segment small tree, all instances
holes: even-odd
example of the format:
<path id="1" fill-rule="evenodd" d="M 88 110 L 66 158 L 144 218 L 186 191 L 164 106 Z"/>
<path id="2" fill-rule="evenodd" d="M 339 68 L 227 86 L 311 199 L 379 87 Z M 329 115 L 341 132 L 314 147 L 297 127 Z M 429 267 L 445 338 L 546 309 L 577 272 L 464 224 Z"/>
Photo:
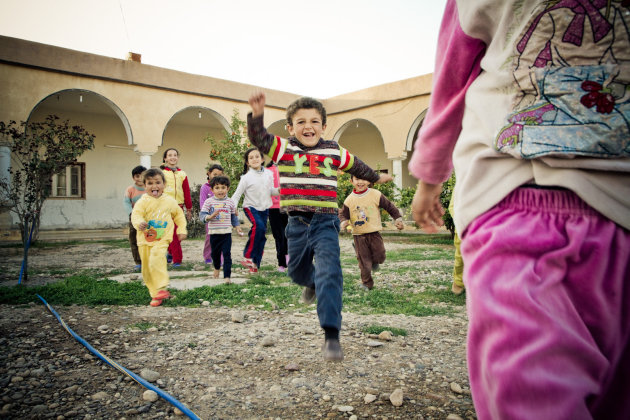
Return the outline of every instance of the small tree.
<path id="1" fill-rule="evenodd" d="M 93 148 L 95 136 L 89 133 L 81 126 L 70 126 L 69 120 L 58 122 L 59 117 L 50 114 L 44 122 L 28 123 L 11 121 L 7 124 L 0 122 L 0 134 L 11 149 L 11 165 L 8 178 L 0 177 L 0 198 L 10 206 L 10 210 L 18 216 L 18 223 L 24 248 L 24 256 L 23 271 L 26 277 L 26 264 L 28 249 L 31 240 L 35 241 L 38 235 L 41 211 L 44 202 L 51 192 L 52 177 L 73 162 L 86 151 Z"/>
<path id="2" fill-rule="evenodd" d="M 245 152 L 251 145 L 247 138 L 246 129 L 246 122 L 240 118 L 238 109 L 234 109 L 231 119 L 230 127 L 230 131 L 223 130 L 223 139 L 217 139 L 209 135 L 203 140 L 211 144 L 211 150 L 209 156 L 211 163 L 215 162 L 219 163 L 223 166 L 225 175 L 230 178 L 231 184 L 229 192 L 229 197 L 233 194 L 237 186 L 243 171 L 243 157 Z"/>
<path id="3" fill-rule="evenodd" d="M 440 195 L 440 200 L 442 205 L 445 210 L 445 213 L 442 218 L 444 222 L 444 225 L 451 234 L 452 239 L 455 234 L 455 227 L 453 218 L 449 208 L 450 203 L 452 198 L 452 194 L 455 184 L 455 172 L 451 176 L 447 181 L 443 183 L 443 187 L 442 191 Z"/>

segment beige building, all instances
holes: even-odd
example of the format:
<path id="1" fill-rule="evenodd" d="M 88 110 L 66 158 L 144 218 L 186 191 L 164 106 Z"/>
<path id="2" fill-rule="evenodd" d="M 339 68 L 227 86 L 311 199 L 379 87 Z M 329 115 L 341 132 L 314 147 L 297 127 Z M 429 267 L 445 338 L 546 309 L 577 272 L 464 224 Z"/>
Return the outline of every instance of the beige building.
<path id="1" fill-rule="evenodd" d="M 95 229 L 118 228 L 126 224 L 127 218 L 122 203 L 123 191 L 132 183 L 131 170 L 135 165 L 160 166 L 164 149 L 175 146 L 180 152 L 179 166 L 187 172 L 191 185 L 205 183 L 205 167 L 209 161 L 210 146 L 203 140 L 209 135 L 222 139 L 222 131 L 226 128 L 235 109 L 244 120 L 249 109 L 247 99 L 256 86 L 191 74 L 142 64 L 137 55 L 130 55 L 130 60 L 121 60 L 8 37 L 0 36 L 0 121 L 41 121 L 50 113 L 82 126 L 96 136 L 94 149 L 83 154 L 75 165 L 53 179 L 53 196 L 45 202 L 41 219 L 41 229 Z M 425 75 L 321 100 L 329 113 L 325 138 L 334 139 L 374 168 L 378 167 L 393 175 L 399 188 L 416 184 L 406 169 L 416 135 L 428 107 L 432 75 Z M 274 134 L 286 136 L 284 109 L 301 94 L 265 90 L 267 97 L 265 123 Z M 11 153 L 6 144 L 0 144 L 0 177 L 7 179 Z M 4 209 L 0 215 L 0 227 L 4 234 L 17 219 Z"/>

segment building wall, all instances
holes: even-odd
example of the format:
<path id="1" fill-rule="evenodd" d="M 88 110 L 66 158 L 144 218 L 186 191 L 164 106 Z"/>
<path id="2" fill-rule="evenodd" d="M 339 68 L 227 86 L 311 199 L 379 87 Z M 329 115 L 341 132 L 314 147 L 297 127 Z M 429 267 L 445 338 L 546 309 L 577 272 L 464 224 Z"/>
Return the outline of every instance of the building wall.
<path id="1" fill-rule="evenodd" d="M 220 139 L 235 109 L 244 120 L 249 109 L 247 98 L 256 86 L 196 75 L 0 36 L 0 121 L 37 121 L 52 113 L 81 125 L 96 136 L 95 148 L 78 158 L 86 165 L 86 199 L 50 199 L 45 203 L 41 223 L 41 229 L 121 227 L 127 222 L 121 202 L 124 189 L 131 184 L 131 169 L 142 162 L 156 167 L 162 164 L 162 152 L 171 146 L 177 148 L 181 155 L 179 166 L 187 172 L 191 185 L 205 182 L 205 167 L 209 160 L 210 146 L 203 141 L 208 133 Z M 417 129 L 419 118 L 428 107 L 432 75 L 425 75 L 322 100 L 328 112 L 328 123 L 323 137 L 334 139 L 373 167 L 380 167 L 397 176 L 397 185 L 410 186 L 416 182 L 409 176 L 406 165 Z M 266 89 L 267 99 L 264 122 L 282 128 L 286 107 L 300 95 Z M 196 118 L 198 110 L 203 111 L 203 118 Z"/>

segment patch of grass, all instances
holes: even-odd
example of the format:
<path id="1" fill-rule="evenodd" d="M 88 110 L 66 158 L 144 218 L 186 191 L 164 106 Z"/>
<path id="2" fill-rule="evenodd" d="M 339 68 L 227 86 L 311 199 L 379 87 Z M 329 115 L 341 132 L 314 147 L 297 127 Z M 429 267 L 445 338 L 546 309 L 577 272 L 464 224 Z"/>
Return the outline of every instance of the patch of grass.
<path id="1" fill-rule="evenodd" d="M 157 329 L 157 325 L 154 324 L 149 322 L 137 322 L 139 323 L 132 324 L 127 327 L 129 329 L 138 329 L 142 331 L 146 331 L 151 328 L 156 327 Z"/>
<path id="2" fill-rule="evenodd" d="M 426 248 L 402 249 L 390 251 L 387 252 L 387 261 L 393 262 L 406 261 L 412 261 L 445 260 L 452 260 L 454 257 L 454 249 L 450 248 L 428 247 Z"/>
<path id="3" fill-rule="evenodd" d="M 414 244 L 437 245 L 453 245 L 453 240 L 451 237 L 450 233 L 440 234 L 403 233 L 397 232 L 380 232 L 386 242 L 388 239 L 399 243 Z"/>
<path id="4" fill-rule="evenodd" d="M 384 331 L 389 331 L 395 336 L 407 336 L 408 332 L 404 329 L 373 324 L 373 325 L 366 326 L 361 330 L 367 334 L 373 334 L 377 335 Z"/>
<path id="5" fill-rule="evenodd" d="M 110 240 L 106 240 L 98 241 L 98 243 L 105 245 L 106 245 L 112 248 L 116 248 L 129 249 L 130 247 L 129 240 L 127 239 L 114 239 Z"/>

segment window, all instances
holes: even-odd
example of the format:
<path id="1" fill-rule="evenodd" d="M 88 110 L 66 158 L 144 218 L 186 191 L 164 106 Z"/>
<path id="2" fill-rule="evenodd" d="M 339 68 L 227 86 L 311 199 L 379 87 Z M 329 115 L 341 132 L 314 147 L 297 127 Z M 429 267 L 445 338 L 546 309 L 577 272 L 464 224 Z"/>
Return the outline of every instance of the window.
<path id="1" fill-rule="evenodd" d="M 52 181 L 52 185 L 51 198 L 85 198 L 85 163 L 76 163 L 66 167 L 66 168 L 59 173 L 53 176 Z"/>

